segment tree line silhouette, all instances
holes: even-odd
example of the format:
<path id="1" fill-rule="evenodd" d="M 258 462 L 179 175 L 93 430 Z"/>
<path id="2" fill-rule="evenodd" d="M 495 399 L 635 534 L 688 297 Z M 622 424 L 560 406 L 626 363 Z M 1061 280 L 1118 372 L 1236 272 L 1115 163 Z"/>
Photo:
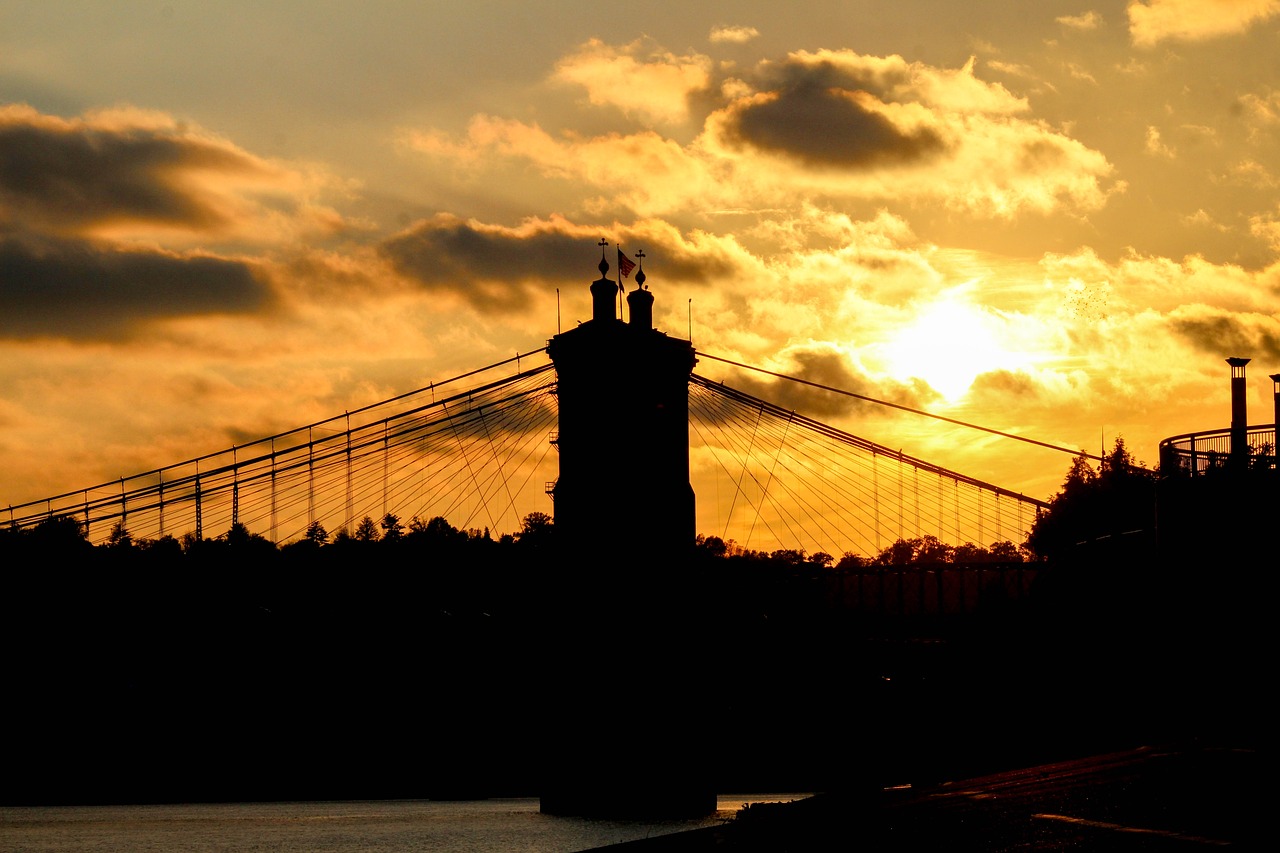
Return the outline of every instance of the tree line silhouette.
<path id="1" fill-rule="evenodd" d="M 219 537 L 201 538 L 192 533 L 136 540 L 120 522 L 100 545 L 90 544 L 83 525 L 70 516 L 53 516 L 30 528 L 0 527 L 0 558 L 12 602 L 43 592 L 52 600 L 78 597 L 91 588 L 99 606 L 144 604 L 158 611 L 190 608 L 247 614 L 332 612 L 346 601 L 362 601 L 362 609 L 349 618 L 393 623 L 467 613 L 512 615 L 562 605 L 592 587 L 607 601 L 623 602 L 652 587 L 650 605 L 698 587 L 697 599 L 722 610 L 729 599 L 754 612 L 830 607 L 829 574 L 929 566 L 1035 565 L 1037 582 L 1076 607 L 1099 592 L 1117 608 L 1135 606 L 1156 585 L 1169 583 L 1193 561 L 1211 559 L 1247 564 L 1261 555 L 1258 549 L 1240 545 L 1220 507 L 1254 506 L 1259 520 L 1275 505 L 1274 471 L 1245 471 L 1261 485 L 1249 491 L 1227 469 L 1191 480 L 1144 469 L 1119 436 L 1096 471 L 1083 454 L 1071 462 L 1058 493 L 1034 522 L 1024 543 L 948 544 L 931 535 L 897 539 L 873 555 L 812 553 L 794 547 L 759 551 L 716 536 L 699 535 L 687 556 L 664 566 L 635 565 L 620 537 L 617 549 L 593 556 L 585 567 L 563 565 L 553 517 L 540 511 L 526 514 L 518 531 L 496 535 L 486 528 L 458 529 L 442 516 L 404 520 L 392 513 L 331 532 L 316 520 L 298 540 L 277 544 L 237 523 Z"/>
<path id="2" fill-rule="evenodd" d="M 536 552 L 545 557 L 556 544 L 554 518 L 542 512 L 532 512 L 523 517 L 520 530 L 493 537 L 488 528 L 457 529 L 442 515 L 424 521 L 416 517 L 407 524 L 390 512 L 377 521 L 365 515 L 351 531 L 344 527 L 331 534 L 320 521 L 312 522 L 298 540 L 278 544 L 236 522 L 225 533 L 213 538 L 199 538 L 193 533 L 137 539 L 119 522 L 100 545 L 90 544 L 83 524 L 71 516 L 52 516 L 29 528 L 0 528 L 0 555 L 13 560 L 53 558 L 101 559 L 117 563 L 132 560 L 151 564 L 189 559 L 196 561 L 232 556 L 241 559 L 269 559 L 273 554 L 287 560 L 366 558 L 379 551 L 409 551 L 424 556 L 438 550 L 440 558 L 455 557 L 465 549 L 469 558 L 503 556 L 517 558 Z M 931 535 L 898 539 L 871 557 L 846 550 L 838 559 L 827 552 L 790 548 L 767 550 L 747 548 L 734 540 L 698 534 L 692 551 L 697 556 L 735 562 L 845 569 L 858 567 L 939 563 L 1020 562 L 1037 559 L 1032 551 L 1009 540 L 995 541 L 988 548 L 972 544 L 950 545 Z"/>
<path id="3" fill-rule="evenodd" d="M 405 520 L 391 512 L 376 520 L 366 515 L 349 531 L 345 526 L 331 533 L 320 521 L 313 521 L 298 540 L 277 544 L 237 523 L 215 538 L 199 538 L 192 532 L 136 540 L 121 521 L 115 524 L 103 544 L 90 545 L 84 525 L 73 517 L 55 515 L 29 528 L 0 528 L 0 555 L 11 561 L 102 557 L 117 563 L 133 559 L 143 563 L 173 562 L 185 557 L 198 561 L 234 555 L 237 560 L 269 559 L 273 554 L 287 560 L 369 558 L 376 548 L 427 558 L 450 559 L 465 551 L 468 565 L 491 564 L 496 556 L 516 560 L 537 554 L 545 559 L 555 544 L 554 519 L 546 513 L 532 512 L 523 517 L 520 530 L 493 537 L 488 528 L 457 529 L 443 516 Z M 1072 461 L 1059 492 L 1051 499 L 1049 509 L 1037 517 L 1025 543 L 1002 540 L 984 547 L 973 543 L 949 544 L 931 535 L 898 539 L 871 556 L 848 551 L 837 557 L 822 551 L 808 553 L 803 549 L 754 550 L 729 539 L 699 534 L 694 547 L 696 555 L 740 562 L 844 569 L 873 566 L 955 563 L 1018 562 L 1053 559 L 1081 542 L 1154 529 L 1158 470 L 1150 472 L 1137 463 L 1120 436 L 1095 472 L 1084 454 Z"/>
<path id="4" fill-rule="evenodd" d="M 713 758 L 726 790 L 805 790 L 840 784 L 846 768 L 868 761 L 866 740 L 813 722 L 836 709 L 873 715 L 886 766 L 967 764 L 976 769 L 1032 748 L 1119 742 L 1123 737 L 1252 724 L 1255 656 L 1265 600 L 1253 584 L 1263 563 L 1254 547 L 1233 548 L 1243 496 L 1254 499 L 1257 524 L 1275 519 L 1274 471 L 1242 493 L 1238 477 L 1162 477 L 1141 468 L 1119 438 L 1097 471 L 1078 457 L 1024 543 L 949 546 L 928 536 L 895 541 L 875 555 L 758 551 L 712 536 L 700 536 L 687 561 L 665 566 L 630 565 L 624 544 L 579 566 L 559 565 L 551 516 L 531 512 L 511 534 L 456 528 L 445 519 L 368 518 L 335 534 L 314 523 L 299 540 L 278 545 L 236 524 L 219 537 L 134 538 L 122 524 L 95 546 L 74 518 L 52 517 L 31 528 L 0 527 L 0 635 L 7 669 L 10 742 L 2 802 L 173 801 L 532 793 L 555 741 L 538 733 L 610 716 L 610 703 L 630 703 L 629 690 L 658 694 L 654 705 L 694 719 L 714 718 L 717 737 L 697 744 Z M 1033 567 L 1037 583 L 1027 608 L 942 643 L 867 634 L 865 622 L 831 607 L 831 579 L 843 574 L 986 564 Z M 614 695 L 591 693 L 591 674 L 615 670 Z M 1011 713 L 1036 720 L 1038 735 L 1002 723 Z M 653 672 L 647 656 L 658 647 L 673 670 Z M 664 697 L 678 668 L 684 691 Z"/>

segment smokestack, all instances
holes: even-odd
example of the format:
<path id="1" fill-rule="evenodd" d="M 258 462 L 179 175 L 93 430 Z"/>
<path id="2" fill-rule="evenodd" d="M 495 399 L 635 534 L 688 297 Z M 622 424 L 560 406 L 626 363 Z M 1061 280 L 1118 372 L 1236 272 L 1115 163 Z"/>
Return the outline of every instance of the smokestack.
<path id="1" fill-rule="evenodd" d="M 1231 429 L 1230 459 L 1233 467 L 1238 468 L 1247 467 L 1249 455 L 1247 440 L 1246 390 L 1245 379 L 1245 366 L 1252 359 L 1233 357 L 1225 359 L 1231 367 Z"/>
<path id="2" fill-rule="evenodd" d="M 1274 413 L 1273 427 L 1280 430 L 1280 374 L 1271 374 L 1269 377 L 1273 383 Z"/>
<path id="3" fill-rule="evenodd" d="M 1274 404 L 1272 450 L 1272 455 L 1275 467 L 1280 471 L 1280 373 L 1269 375 L 1273 383 L 1273 396 Z"/>

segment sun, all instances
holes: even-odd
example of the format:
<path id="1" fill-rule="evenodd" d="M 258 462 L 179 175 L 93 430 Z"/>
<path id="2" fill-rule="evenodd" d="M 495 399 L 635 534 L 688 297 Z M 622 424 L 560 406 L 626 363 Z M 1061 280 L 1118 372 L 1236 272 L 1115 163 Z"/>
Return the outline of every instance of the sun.
<path id="1" fill-rule="evenodd" d="M 980 373 L 998 369 L 1017 369 L 1028 365 L 1028 355 L 1005 348 L 1000 342 L 1006 323 L 1004 319 L 969 303 L 952 298 L 946 298 L 928 306 L 909 324 L 900 329 L 880 350 L 888 373 L 900 381 L 922 380 L 951 403 L 964 396 Z"/>

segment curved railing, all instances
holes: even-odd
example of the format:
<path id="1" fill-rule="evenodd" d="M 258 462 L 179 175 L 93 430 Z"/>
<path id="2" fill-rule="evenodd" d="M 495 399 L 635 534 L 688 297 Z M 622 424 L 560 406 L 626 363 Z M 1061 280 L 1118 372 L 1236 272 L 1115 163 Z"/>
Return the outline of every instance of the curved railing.
<path id="1" fill-rule="evenodd" d="M 1165 476 L 1182 475 L 1196 476 L 1227 468 L 1232 464 L 1232 428 L 1221 428 L 1177 435 L 1162 440 L 1159 446 L 1161 474 Z M 1277 465 L 1276 442 L 1276 424 L 1247 427 L 1245 433 L 1246 453 L 1241 456 L 1249 468 L 1274 469 Z"/>

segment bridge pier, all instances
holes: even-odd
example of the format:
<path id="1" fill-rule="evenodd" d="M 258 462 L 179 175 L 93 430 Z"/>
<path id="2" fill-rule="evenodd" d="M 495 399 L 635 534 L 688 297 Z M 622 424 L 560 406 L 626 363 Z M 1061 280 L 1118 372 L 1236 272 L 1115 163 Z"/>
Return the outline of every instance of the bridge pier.
<path id="1" fill-rule="evenodd" d="M 660 620 L 622 619 L 609 628 L 599 622 L 583 624 L 590 633 L 557 650 L 551 700 L 543 710 L 547 724 L 542 728 L 540 811 L 549 814 L 635 819 L 691 818 L 713 814 L 718 806 L 711 765 L 712 722 L 708 697 L 709 672 L 691 664 L 695 649 L 659 635 L 665 628 Z"/>

